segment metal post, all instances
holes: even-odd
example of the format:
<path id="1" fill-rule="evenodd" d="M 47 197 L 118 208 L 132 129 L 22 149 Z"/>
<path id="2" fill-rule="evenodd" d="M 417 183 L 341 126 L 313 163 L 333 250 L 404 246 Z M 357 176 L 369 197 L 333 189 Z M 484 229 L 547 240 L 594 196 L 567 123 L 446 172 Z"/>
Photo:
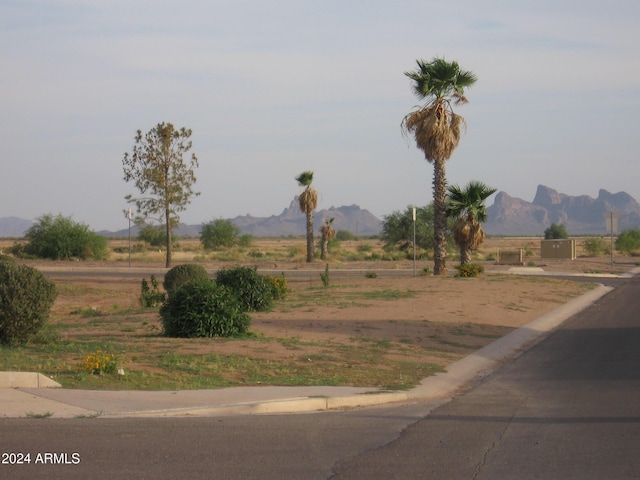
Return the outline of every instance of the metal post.
<path id="1" fill-rule="evenodd" d="M 416 209 L 414 206 L 413 208 L 412 214 L 413 218 L 413 262 L 414 278 L 416 275 Z"/>
<path id="2" fill-rule="evenodd" d="M 610 227 L 611 232 L 610 237 L 610 245 L 611 267 L 613 267 L 614 263 L 614 250 L 613 233 L 614 229 L 613 218 L 613 212 L 614 211 L 610 212 Z"/>
<path id="3" fill-rule="evenodd" d="M 127 215 L 128 221 L 128 252 L 129 250 L 128 260 L 129 268 L 131 268 L 131 229 L 132 209 L 130 208 L 129 207 Z"/>

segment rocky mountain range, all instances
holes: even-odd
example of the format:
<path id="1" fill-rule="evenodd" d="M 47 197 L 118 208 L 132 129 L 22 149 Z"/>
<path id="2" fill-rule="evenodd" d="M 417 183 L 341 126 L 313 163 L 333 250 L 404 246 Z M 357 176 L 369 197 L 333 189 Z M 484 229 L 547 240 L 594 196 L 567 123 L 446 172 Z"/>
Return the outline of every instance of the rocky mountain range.
<path id="1" fill-rule="evenodd" d="M 603 234 L 608 232 L 605 216 L 610 212 L 618 213 L 618 231 L 630 228 L 640 228 L 640 204 L 626 192 L 612 193 L 601 189 L 597 198 L 586 196 L 569 196 L 539 184 L 533 203 L 498 192 L 493 204 L 487 208 L 488 221 L 482 226 L 488 235 L 521 236 L 541 236 L 552 223 L 563 224 L 570 235 Z M 268 217 L 240 216 L 230 219 L 244 233 L 259 237 L 302 236 L 305 232 L 305 215 L 299 210 L 297 197 L 280 214 Z M 383 222 L 368 211 L 355 205 L 319 210 L 314 213 L 314 229 L 317 233 L 325 218 L 334 218 L 334 229 L 347 230 L 357 235 L 375 235 L 380 233 Z M 0 237 L 21 238 L 34 222 L 14 217 L 0 218 Z M 175 232 L 182 237 L 198 237 L 202 225 L 181 225 Z M 128 229 L 114 232 L 104 231 L 97 232 L 106 236 L 127 236 Z M 133 228 L 132 234 L 137 234 Z"/>
<path id="2" fill-rule="evenodd" d="M 306 231 L 306 216 L 300 211 L 297 197 L 295 197 L 289 206 L 278 215 L 273 215 L 269 217 L 255 217 L 250 215 L 240 216 L 230 219 L 240 229 L 243 234 L 250 234 L 257 237 L 304 236 Z M 333 226 L 335 230 L 347 230 L 357 235 L 376 235 L 380 233 L 382 226 L 382 221 L 368 211 L 363 209 L 356 205 L 351 205 L 319 210 L 314 212 L 314 231 L 318 232 L 325 219 L 334 219 Z M 21 238 L 34 222 L 25 220 L 14 217 L 0 218 L 0 238 Z M 182 237 L 199 237 L 202 225 L 194 225 L 180 224 L 175 233 Z M 117 231 L 110 231 L 102 230 L 96 233 L 106 236 L 124 237 L 128 236 L 128 228 Z M 132 235 L 137 235 L 137 227 L 132 227 Z"/>
<path id="3" fill-rule="evenodd" d="M 297 196 L 291 203 L 289 207 L 285 208 L 280 214 L 265 218 L 254 217 L 250 215 L 236 217 L 230 220 L 243 232 L 256 236 L 275 236 L 304 235 L 306 227 L 306 216 L 300 211 Z M 334 219 L 333 226 L 335 230 L 346 230 L 358 235 L 375 235 L 380 233 L 382 226 L 382 221 L 366 210 L 361 209 L 357 204 L 349 206 L 333 207 L 314 212 L 314 231 L 318 232 L 325 219 Z"/>
<path id="4" fill-rule="evenodd" d="M 608 230 L 606 217 L 612 212 L 618 213 L 618 231 L 640 227 L 640 206 L 636 200 L 625 192 L 613 194 L 601 188 L 597 198 L 586 196 L 568 196 L 543 185 L 539 185 L 534 199 L 532 203 L 510 196 L 504 192 L 497 193 L 493 205 L 487 208 L 488 221 L 482 226 L 486 233 L 492 235 L 518 236 L 525 235 L 544 235 L 544 230 L 554 223 L 564 225 L 569 235 L 606 234 Z"/>

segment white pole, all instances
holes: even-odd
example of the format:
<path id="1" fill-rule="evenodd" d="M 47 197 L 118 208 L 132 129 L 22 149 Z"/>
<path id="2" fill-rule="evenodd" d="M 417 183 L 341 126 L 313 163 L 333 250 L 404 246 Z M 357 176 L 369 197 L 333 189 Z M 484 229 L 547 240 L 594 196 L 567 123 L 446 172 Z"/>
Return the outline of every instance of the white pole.
<path id="1" fill-rule="evenodd" d="M 128 257 L 129 268 L 131 268 L 131 227 L 132 211 L 131 207 L 129 207 L 127 216 L 129 225 L 128 228 L 128 241 L 129 259 Z"/>
<path id="2" fill-rule="evenodd" d="M 417 208 L 413 207 L 412 215 L 413 221 L 413 262 L 414 278 L 416 275 L 416 209 Z"/>
<path id="3" fill-rule="evenodd" d="M 610 243 L 611 267 L 613 267 L 614 263 L 614 250 L 613 233 L 614 229 L 613 220 L 613 212 L 614 211 L 610 212 Z"/>

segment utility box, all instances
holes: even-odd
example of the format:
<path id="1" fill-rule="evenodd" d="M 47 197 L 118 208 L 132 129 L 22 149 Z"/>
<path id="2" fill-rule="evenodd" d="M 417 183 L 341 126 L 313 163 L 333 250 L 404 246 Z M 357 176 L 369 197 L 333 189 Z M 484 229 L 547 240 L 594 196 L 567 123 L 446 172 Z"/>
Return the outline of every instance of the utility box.
<path id="1" fill-rule="evenodd" d="M 513 250 L 503 250 L 499 248 L 497 250 L 497 255 L 496 264 L 501 265 L 523 265 L 523 249 Z"/>
<path id="2" fill-rule="evenodd" d="M 541 240 L 541 258 L 554 259 L 565 259 L 576 260 L 576 248 L 575 239 L 555 239 L 551 240 Z"/>

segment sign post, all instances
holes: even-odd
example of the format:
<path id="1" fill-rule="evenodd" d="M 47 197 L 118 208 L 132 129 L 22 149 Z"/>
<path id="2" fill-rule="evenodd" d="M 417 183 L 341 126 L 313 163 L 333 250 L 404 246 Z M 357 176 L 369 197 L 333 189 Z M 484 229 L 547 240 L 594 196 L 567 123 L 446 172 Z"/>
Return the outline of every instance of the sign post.
<path id="1" fill-rule="evenodd" d="M 413 262 L 414 278 L 416 275 L 416 209 L 414 206 L 412 211 L 413 225 Z"/>
<path id="2" fill-rule="evenodd" d="M 605 213 L 605 218 L 607 225 L 607 229 L 610 234 L 610 259 L 612 268 L 614 264 L 614 240 L 613 242 L 614 233 L 617 233 L 618 227 L 618 220 L 620 213 L 612 211 Z"/>
<path id="3" fill-rule="evenodd" d="M 133 215 L 131 207 L 129 207 L 127 212 L 128 224 L 128 263 L 130 269 L 131 267 L 131 221 L 133 217 Z"/>

